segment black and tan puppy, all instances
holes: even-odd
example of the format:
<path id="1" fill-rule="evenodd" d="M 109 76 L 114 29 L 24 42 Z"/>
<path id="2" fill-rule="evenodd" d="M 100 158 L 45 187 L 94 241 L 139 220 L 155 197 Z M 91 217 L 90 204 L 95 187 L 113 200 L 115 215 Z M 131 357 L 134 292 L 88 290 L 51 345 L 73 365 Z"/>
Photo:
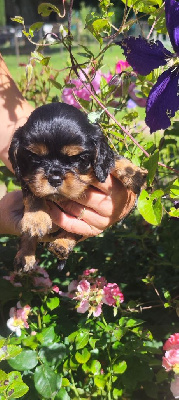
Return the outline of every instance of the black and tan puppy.
<path id="1" fill-rule="evenodd" d="M 47 212 L 46 199 L 63 203 L 66 198 L 76 200 L 84 194 L 86 190 L 96 179 L 100 182 L 104 182 L 110 172 L 128 188 L 138 194 L 145 181 L 146 171 L 133 165 L 130 161 L 115 154 L 111 149 L 97 124 L 91 124 L 83 113 L 74 107 L 63 103 L 53 103 L 39 107 L 33 111 L 26 123 L 15 132 L 9 150 L 9 157 L 17 178 L 21 184 L 24 201 L 24 214 L 21 224 L 21 244 L 15 260 L 16 268 L 28 271 L 35 265 L 35 253 L 37 241 L 49 234 L 49 248 L 61 261 L 66 259 L 79 239 L 78 235 L 70 234 L 62 230 L 56 234 L 52 233 L 52 220 Z"/>

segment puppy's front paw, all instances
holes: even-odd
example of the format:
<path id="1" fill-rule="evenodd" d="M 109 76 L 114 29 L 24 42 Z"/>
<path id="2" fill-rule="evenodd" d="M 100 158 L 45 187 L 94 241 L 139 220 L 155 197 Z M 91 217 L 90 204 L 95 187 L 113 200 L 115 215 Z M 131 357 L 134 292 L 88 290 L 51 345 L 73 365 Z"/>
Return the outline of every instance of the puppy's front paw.
<path id="1" fill-rule="evenodd" d="M 72 234 L 66 233 L 61 234 L 65 237 L 57 238 L 55 241 L 48 243 L 48 250 L 54 254 L 59 260 L 63 260 L 63 261 L 67 260 L 69 255 L 72 251 L 74 247 L 79 239 L 79 235 Z"/>
<path id="2" fill-rule="evenodd" d="M 23 251 L 24 250 L 19 250 L 14 260 L 14 267 L 15 271 L 22 272 L 28 272 L 33 270 L 36 264 L 36 260 L 34 255 L 25 255 Z"/>
<path id="3" fill-rule="evenodd" d="M 52 228 L 52 221 L 49 215 L 45 212 L 41 210 L 39 211 L 27 212 L 25 213 L 21 223 L 21 227 L 22 233 L 27 234 L 31 237 L 36 237 L 41 238 L 50 232 Z"/>
<path id="4" fill-rule="evenodd" d="M 112 173 L 115 177 L 122 181 L 125 187 L 132 190 L 135 194 L 139 194 L 141 189 L 145 187 L 146 177 L 148 172 L 146 169 L 142 168 L 136 166 L 128 160 L 126 159 L 119 159 L 121 160 L 116 160 L 115 165 L 115 169 Z"/>

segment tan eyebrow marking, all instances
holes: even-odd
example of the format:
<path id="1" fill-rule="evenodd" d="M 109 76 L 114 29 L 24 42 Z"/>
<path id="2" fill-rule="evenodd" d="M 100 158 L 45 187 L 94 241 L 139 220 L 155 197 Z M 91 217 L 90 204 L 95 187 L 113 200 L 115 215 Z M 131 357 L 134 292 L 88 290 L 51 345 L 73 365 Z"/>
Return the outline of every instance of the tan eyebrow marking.
<path id="1" fill-rule="evenodd" d="M 41 156 L 42 155 L 47 155 L 49 153 L 48 149 L 46 145 L 42 143 L 38 143 L 40 144 L 33 144 L 29 145 L 27 149 L 31 151 L 36 154 Z"/>
<path id="2" fill-rule="evenodd" d="M 81 146 L 77 145 L 68 145 L 66 146 L 65 146 L 61 149 L 61 153 L 65 155 L 72 156 L 80 154 L 84 149 Z"/>

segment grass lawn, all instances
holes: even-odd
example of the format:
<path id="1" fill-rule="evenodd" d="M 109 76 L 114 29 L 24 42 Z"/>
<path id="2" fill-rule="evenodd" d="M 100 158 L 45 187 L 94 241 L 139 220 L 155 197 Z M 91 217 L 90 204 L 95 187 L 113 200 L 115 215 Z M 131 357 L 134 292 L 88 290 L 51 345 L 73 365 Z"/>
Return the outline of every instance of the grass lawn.
<path id="1" fill-rule="evenodd" d="M 50 53 L 44 54 L 51 57 L 49 65 L 52 69 L 52 75 L 53 73 L 53 69 L 58 70 L 62 70 L 56 80 L 63 84 L 64 83 L 64 79 L 68 74 L 68 69 L 63 71 L 67 67 L 71 65 L 69 55 L 67 51 L 63 49 L 57 49 L 57 45 L 52 47 Z M 13 78 L 16 82 L 20 81 L 22 75 L 25 75 L 25 67 L 19 66 L 19 63 L 28 63 L 30 56 L 30 50 L 28 55 L 20 55 L 18 59 L 15 55 L 4 55 L 5 61 L 11 73 Z M 107 50 L 104 54 L 101 70 L 105 72 L 111 71 L 112 74 L 115 73 L 115 66 L 117 62 L 121 59 L 125 59 L 122 53 L 122 49 L 118 45 L 114 45 Z M 78 48 L 74 46 L 73 53 L 79 63 L 86 62 L 88 59 L 85 57 L 80 55 L 80 53 L 84 53 L 84 49 L 80 46 Z M 86 45 L 91 52 L 96 56 L 101 51 L 98 42 L 92 44 Z M 136 110 L 139 114 L 141 120 L 145 119 L 145 109 L 137 107 Z M 52 96 L 59 95 L 59 89 L 53 87 L 50 92 Z M 117 118 L 121 119 L 123 115 L 123 112 L 117 114 Z M 37 64 L 37 68 L 39 68 L 39 73 L 41 69 L 41 65 Z M 2 54 L 3 56 L 3 50 L 1 50 Z"/>
<path id="2" fill-rule="evenodd" d="M 20 55 L 18 58 L 14 55 L 4 55 L 5 61 L 13 77 L 16 82 L 20 79 L 21 75 L 25 73 L 25 68 L 19 66 L 19 63 L 27 63 L 30 56 L 30 53 L 29 56 L 25 55 Z M 49 53 L 45 54 L 52 57 L 49 64 L 52 68 L 60 70 L 70 65 L 70 60 L 69 55 L 66 50 L 57 50 L 57 46 L 53 46 L 53 50 Z M 109 70 L 114 73 L 116 62 L 121 59 L 124 59 L 121 48 L 117 45 L 108 49 L 105 53 L 103 63 L 104 67 L 102 69 L 105 73 Z M 86 58 L 77 53 L 84 53 L 84 50 L 80 45 L 79 48 L 75 47 L 73 52 L 79 63 L 88 61 Z M 93 44 L 87 45 L 88 49 L 93 52 L 94 55 L 96 55 L 100 52 L 100 48 L 98 42 Z M 62 71 L 59 80 L 63 82 L 63 77 L 67 75 L 67 71 Z M 3 56 L 3 48 L 1 51 Z"/>

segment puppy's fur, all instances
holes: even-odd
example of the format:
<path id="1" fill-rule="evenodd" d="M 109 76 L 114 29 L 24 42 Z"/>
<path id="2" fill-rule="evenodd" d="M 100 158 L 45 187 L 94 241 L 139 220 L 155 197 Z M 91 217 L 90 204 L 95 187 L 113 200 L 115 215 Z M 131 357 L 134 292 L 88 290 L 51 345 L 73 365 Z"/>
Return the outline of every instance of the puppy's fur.
<path id="1" fill-rule="evenodd" d="M 80 111 L 72 106 L 62 103 L 53 103 L 39 107 L 33 111 L 26 123 L 15 132 L 9 150 L 9 157 L 17 178 L 21 183 L 24 201 L 24 214 L 21 224 L 21 245 L 15 259 L 16 268 L 27 271 L 33 268 L 35 260 L 36 243 L 46 235 L 49 234 L 49 249 L 63 262 L 68 256 L 80 237 L 62 230 L 57 239 L 52 232 L 52 221 L 47 211 L 45 200 L 59 201 L 61 205 L 67 199 L 77 200 L 96 179 L 100 182 L 104 182 L 110 172 L 119 179 L 129 189 L 138 194 L 145 181 L 147 171 L 133 165 L 130 161 L 115 154 L 109 146 L 98 125 L 89 123 L 87 117 Z"/>

